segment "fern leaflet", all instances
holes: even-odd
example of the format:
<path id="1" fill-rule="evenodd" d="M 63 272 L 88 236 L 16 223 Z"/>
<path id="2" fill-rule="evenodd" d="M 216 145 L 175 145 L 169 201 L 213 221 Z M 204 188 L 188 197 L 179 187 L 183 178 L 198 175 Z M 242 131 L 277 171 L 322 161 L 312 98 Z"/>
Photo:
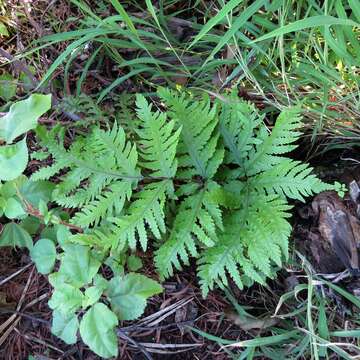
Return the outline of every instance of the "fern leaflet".
<path id="1" fill-rule="evenodd" d="M 184 94 L 178 95 L 173 91 L 163 88 L 158 91 L 159 95 L 169 108 L 169 115 L 182 126 L 181 139 L 178 149 L 179 166 L 182 170 L 179 175 L 190 178 L 196 175 L 208 179 L 214 176 L 223 159 L 224 153 L 223 149 L 218 147 L 219 134 L 215 129 L 218 123 L 217 110 L 215 106 L 211 108 L 210 101 L 207 97 L 201 101 L 189 101 Z"/>
<path id="2" fill-rule="evenodd" d="M 166 277 L 173 274 L 173 268 L 180 269 L 181 265 L 180 260 L 185 264 L 189 264 L 189 255 L 196 258 L 198 255 L 197 246 L 202 245 L 208 247 L 213 247 L 217 240 L 216 227 L 222 228 L 221 212 L 219 206 L 211 200 L 211 189 L 218 186 L 214 183 L 212 183 L 193 194 L 188 196 L 181 203 L 168 240 L 160 247 L 155 256 L 155 261 L 158 269 L 161 276 Z"/>

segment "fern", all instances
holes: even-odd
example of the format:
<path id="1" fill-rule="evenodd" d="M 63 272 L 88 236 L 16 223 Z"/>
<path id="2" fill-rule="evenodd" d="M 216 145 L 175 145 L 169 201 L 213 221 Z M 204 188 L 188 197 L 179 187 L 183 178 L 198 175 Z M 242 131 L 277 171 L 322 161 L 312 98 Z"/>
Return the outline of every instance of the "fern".
<path id="1" fill-rule="evenodd" d="M 284 156 L 296 147 L 301 119 L 298 108 L 287 109 L 280 114 L 271 131 L 265 126 L 262 116 L 252 104 L 241 101 L 233 95 L 212 105 L 207 95 L 198 101 L 191 95 L 160 88 L 158 92 L 164 111 L 155 110 L 141 94 L 136 98 L 136 119 L 130 119 L 134 127 L 127 132 L 115 122 L 109 129 L 98 124 L 91 127 L 87 133 L 77 135 L 70 146 L 66 146 L 68 134 L 56 128 L 49 132 L 43 129 L 38 132 L 43 148 L 33 156 L 49 163 L 33 175 L 33 179 L 48 179 L 56 176 L 58 181 L 52 198 L 61 206 L 77 210 L 70 221 L 86 230 L 85 234 L 73 236 L 72 241 L 88 247 L 94 247 L 120 259 L 128 249 L 140 247 L 145 251 L 150 245 L 155 246 L 155 263 L 161 277 L 166 278 L 189 263 L 191 258 L 197 258 L 198 273 L 204 297 L 216 284 L 222 287 L 227 285 L 229 277 L 241 288 L 255 282 L 264 283 L 268 277 L 272 277 L 287 257 L 291 227 L 288 221 L 290 207 L 286 198 L 304 201 L 305 197 L 326 190 L 334 189 L 341 190 L 338 184 L 331 185 L 321 182 L 312 172 L 312 167 Z M 130 132 L 131 140 L 125 137 Z"/>
<path id="2" fill-rule="evenodd" d="M 48 179 L 61 171 L 68 171 L 62 178 L 62 182 L 55 187 L 54 198 L 58 204 L 70 208 L 82 208 L 72 219 L 72 223 L 84 227 L 98 224 L 100 220 L 121 211 L 125 201 L 131 197 L 132 188 L 137 182 L 140 176 L 140 172 L 137 168 L 137 148 L 126 141 L 124 130 L 115 124 L 109 132 L 95 127 L 89 137 L 79 136 L 67 150 L 63 145 L 63 134 L 55 129 L 49 134 L 42 130 L 38 133 L 42 143 L 52 157 L 54 163 L 50 166 L 41 169 L 32 176 L 32 180 Z M 87 186 L 81 186 L 84 182 Z"/>
<path id="3" fill-rule="evenodd" d="M 217 125 L 217 110 L 215 106 L 211 108 L 210 101 L 207 97 L 201 101 L 191 101 L 185 94 L 179 95 L 172 91 L 164 88 L 159 90 L 159 95 L 169 108 L 169 116 L 176 121 L 182 126 L 181 139 L 178 149 L 179 168 L 182 168 L 179 175 L 185 177 L 200 176 L 205 179 L 213 178 L 219 166 L 222 162 L 224 153 L 222 148 L 218 148 L 219 133 L 215 129 Z"/>
<path id="4" fill-rule="evenodd" d="M 306 164 L 286 158 L 283 158 L 279 163 L 272 168 L 255 176 L 249 180 L 248 186 L 259 192 L 264 191 L 270 194 L 276 194 L 288 197 L 289 198 L 304 201 L 304 197 L 306 197 L 329 189 L 329 185 L 320 181 L 316 176 L 311 174 L 313 169 Z"/>
<path id="5" fill-rule="evenodd" d="M 114 248 L 122 248 L 126 245 L 129 245 L 131 249 L 136 249 L 137 237 L 144 251 L 145 251 L 147 247 L 148 237 L 145 225 L 149 226 L 154 236 L 159 239 L 161 238 L 161 233 L 165 233 L 164 210 L 165 191 L 168 186 L 168 181 L 163 181 L 158 183 L 148 185 L 140 191 L 137 197 L 128 209 L 127 214 L 118 218 L 113 218 L 112 220 L 116 227 L 112 229 L 115 242 L 113 245 Z"/>
<path id="6" fill-rule="evenodd" d="M 294 143 L 298 140 L 301 133 L 295 130 L 301 126 L 301 118 L 299 115 L 299 109 L 295 108 L 292 108 L 281 113 L 279 117 L 277 118 L 275 126 L 270 134 L 264 125 L 259 127 L 258 131 L 253 135 L 256 136 L 257 143 L 250 149 L 248 156 L 243 165 L 244 171 L 244 175 L 249 176 L 254 175 L 263 171 L 271 169 L 275 165 L 282 161 L 284 157 L 280 156 L 293 150 L 297 147 Z"/>
<path id="7" fill-rule="evenodd" d="M 171 178 L 175 176 L 177 168 L 177 160 L 175 159 L 178 140 L 181 131 L 181 127 L 174 132 L 175 124 L 174 120 L 167 122 L 166 115 L 165 113 L 156 112 L 156 113 L 151 112 L 151 106 L 149 106 L 146 100 L 142 95 L 138 95 L 136 104 L 138 117 L 141 121 L 143 128 L 138 130 L 137 132 L 140 138 L 139 143 L 144 161 L 143 165 L 146 169 L 150 170 L 153 177 L 160 177 Z"/>
<path id="8" fill-rule="evenodd" d="M 172 179 L 175 175 L 177 170 L 176 149 L 181 129 L 180 128 L 175 131 L 175 121 L 166 122 L 166 114 L 158 112 L 152 112 L 151 107 L 143 96 L 138 95 L 136 100 L 138 118 L 142 127 L 136 131 L 140 137 L 139 144 L 142 160 L 141 165 L 145 170 L 149 170 L 152 178 L 164 179 L 164 180 L 148 185 L 140 191 L 135 200 L 130 206 L 125 215 L 112 219 L 116 227 L 112 228 L 113 248 L 122 248 L 127 245 L 134 250 L 138 239 L 143 249 L 146 250 L 148 239 L 147 231 L 144 225 L 148 225 L 153 235 L 160 240 L 161 233 L 165 233 L 165 228 L 164 213 L 163 209 L 166 196 L 166 192 L 173 193 L 173 188 Z"/>
<path id="9" fill-rule="evenodd" d="M 222 219 L 221 212 L 218 205 L 211 200 L 211 188 L 217 185 L 213 183 L 186 197 L 179 206 L 178 213 L 175 219 L 169 238 L 165 243 L 157 252 L 155 259 L 156 264 L 162 277 L 166 277 L 173 274 L 173 268 L 180 269 L 181 265 L 180 260 L 185 264 L 189 264 L 189 255 L 196 258 L 198 255 L 197 244 L 208 247 L 212 247 L 217 241 L 216 227 L 222 228 Z"/>
<path id="10" fill-rule="evenodd" d="M 255 145 L 260 143 L 258 139 L 254 136 L 255 129 L 262 123 L 263 117 L 259 116 L 253 105 L 245 102 L 236 102 L 231 106 L 223 106 L 219 122 L 220 122 L 220 131 L 225 145 L 230 151 L 227 153 L 228 159 L 227 163 L 236 163 L 241 169 L 244 165 L 244 161 L 247 157 L 249 152 Z"/>
<path id="11" fill-rule="evenodd" d="M 78 127 L 91 124 L 95 124 L 105 120 L 109 115 L 101 109 L 91 97 L 84 94 L 80 94 L 79 96 L 68 96 L 64 97 L 56 107 L 59 113 L 65 113 L 67 117 L 73 120 L 73 126 Z"/>
<path id="12" fill-rule="evenodd" d="M 243 182 L 234 181 L 223 188 L 228 189 L 223 199 L 230 199 L 231 205 L 226 200 L 224 204 L 234 209 L 225 219 L 226 234 L 221 237 L 216 247 L 206 250 L 199 261 L 200 269 L 199 274 L 204 295 L 213 287 L 215 282 L 223 286 L 227 284 L 225 273 L 230 275 L 240 288 L 243 276 L 258 282 L 272 274 L 272 263 L 281 266 L 282 258 L 287 256 L 287 242 L 292 228 L 287 221 L 289 207 L 286 202 L 286 197 L 302 200 L 309 195 L 334 188 L 334 186 L 321 182 L 316 176 L 310 174 L 312 168 L 307 165 L 281 156 L 297 147 L 294 143 L 301 134 L 296 130 L 300 125 L 299 109 L 288 110 L 279 116 L 270 134 L 262 122 L 254 118 L 254 108 L 243 103 L 235 102 L 232 97 L 225 105 L 220 117 L 220 129 L 228 154 L 229 164 L 239 165 L 237 169 L 228 171 L 228 178 L 244 177 Z M 235 113 L 239 118 L 239 123 L 234 120 Z"/>

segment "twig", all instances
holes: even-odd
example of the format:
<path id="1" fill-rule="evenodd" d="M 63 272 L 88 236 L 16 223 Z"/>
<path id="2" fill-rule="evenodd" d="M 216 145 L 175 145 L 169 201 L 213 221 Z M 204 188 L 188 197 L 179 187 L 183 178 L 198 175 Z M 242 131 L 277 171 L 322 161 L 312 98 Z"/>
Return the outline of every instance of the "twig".
<path id="1" fill-rule="evenodd" d="M 20 321 L 21 317 L 16 314 L 14 314 L 6 321 L 0 327 L 0 332 L 4 330 L 9 324 L 11 324 L 10 326 L 3 334 L 0 339 L 0 347 L 15 328 L 19 321 Z M 25 298 L 25 296 L 31 283 L 32 278 L 34 271 L 35 268 L 33 267 L 28 278 L 27 282 L 25 286 L 18 304 L 16 308 L 17 313 L 21 308 Z M 12 320 L 13 322 L 11 325 Z"/>
<path id="2" fill-rule="evenodd" d="M 4 285 L 7 282 L 18 275 L 22 272 L 28 268 L 33 264 L 31 263 L 29 264 L 28 264 L 14 273 L 10 275 L 4 279 L 0 281 L 0 286 Z"/>
<path id="3" fill-rule="evenodd" d="M 41 214 L 40 210 L 32 206 L 22 195 L 18 188 L 16 187 L 17 194 L 21 201 L 24 207 L 26 212 L 30 215 L 35 217 L 41 220 L 44 220 L 44 216 Z M 59 223 L 71 229 L 81 233 L 83 232 L 83 229 L 80 227 L 69 223 L 62 220 L 60 220 Z"/>
<path id="4" fill-rule="evenodd" d="M 17 329 L 14 330 L 21 336 L 24 337 L 24 338 L 29 340 L 40 344 L 50 348 L 62 354 L 65 352 L 62 350 L 44 341 L 30 335 L 26 334 L 21 334 L 19 330 Z"/>
<path id="5" fill-rule="evenodd" d="M 47 320 L 40 318 L 34 316 L 27 313 L 24 313 L 19 311 L 8 309 L 0 309 L 0 313 L 7 314 L 14 314 L 28 319 L 33 321 L 45 324 L 48 326 L 50 325 L 50 322 Z"/>
<path id="6" fill-rule="evenodd" d="M 341 157 L 340 159 L 346 161 L 351 161 L 357 164 L 360 164 L 360 161 L 352 158 L 345 158 Z"/>
<path id="7" fill-rule="evenodd" d="M 41 220 L 44 220 L 44 216 L 41 214 L 39 210 L 35 208 L 30 204 L 28 202 L 24 202 L 25 208 L 25 210 L 28 214 L 33 216 Z M 69 223 L 62 220 L 60 220 L 59 223 L 69 228 L 78 232 L 83 233 L 83 229 L 80 227 Z"/>
<path id="8" fill-rule="evenodd" d="M 117 329 L 117 335 L 124 340 L 128 341 L 129 342 L 141 351 L 148 360 L 153 360 L 152 356 L 151 356 L 145 348 L 127 335 L 122 331 L 119 329 Z"/>

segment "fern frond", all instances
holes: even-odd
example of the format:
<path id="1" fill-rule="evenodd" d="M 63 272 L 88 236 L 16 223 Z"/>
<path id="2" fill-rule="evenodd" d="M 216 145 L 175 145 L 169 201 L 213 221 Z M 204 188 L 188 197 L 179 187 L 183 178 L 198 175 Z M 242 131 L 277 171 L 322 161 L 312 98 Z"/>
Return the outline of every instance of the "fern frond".
<path id="1" fill-rule="evenodd" d="M 221 212 L 219 206 L 213 202 L 211 197 L 206 187 L 193 194 L 185 198 L 180 205 L 169 237 L 156 253 L 155 260 L 158 271 L 163 278 L 173 274 L 173 268 L 180 269 L 181 265 L 180 261 L 185 264 L 189 264 L 189 255 L 196 258 L 198 255 L 197 246 L 211 247 L 216 243 L 217 239 L 216 228 L 222 226 Z M 215 185 L 217 184 L 210 184 L 210 188 Z"/>
<path id="2" fill-rule="evenodd" d="M 140 138 L 140 146 L 142 157 L 144 160 L 143 167 L 152 171 L 151 177 L 161 177 L 170 178 L 174 177 L 177 169 L 176 150 L 181 130 L 180 126 L 175 132 L 175 120 L 167 121 L 166 113 L 154 112 L 151 111 L 151 104 L 150 106 L 143 95 L 137 95 L 136 106 L 137 104 L 137 115 L 141 121 L 142 129 L 136 130 Z"/>
<path id="3" fill-rule="evenodd" d="M 101 193 L 102 189 L 107 187 L 113 180 L 113 178 L 106 175 L 97 173 L 93 174 L 89 172 L 84 171 L 84 168 L 77 168 L 67 173 L 63 178 L 63 182 L 58 185 L 55 190 L 53 196 L 58 204 L 67 208 L 79 208 L 83 206 L 89 202 L 93 200 Z M 73 177 L 72 172 L 80 172 L 79 180 L 82 180 L 75 183 L 68 182 L 68 176 Z M 85 188 L 80 187 L 81 183 L 81 182 L 86 179 L 88 184 Z M 74 174 L 75 179 L 77 174 Z"/>
<path id="4" fill-rule="evenodd" d="M 130 199 L 133 187 L 141 177 L 137 164 L 137 155 L 136 146 L 127 141 L 124 130 L 116 124 L 108 131 L 95 127 L 88 136 L 78 136 L 69 148 L 65 149 L 63 145 L 63 134 L 54 132 L 50 134 L 43 134 L 41 142 L 53 159 L 53 165 L 42 169 L 35 173 L 33 178 L 47 178 L 61 172 L 66 172 L 61 177 L 61 182 L 56 185 L 53 196 L 56 202 L 60 205 L 70 208 L 80 208 L 70 222 L 85 227 L 98 224 L 102 219 L 121 212 L 126 200 Z"/>
<path id="5" fill-rule="evenodd" d="M 249 260 L 244 255 L 244 248 L 239 238 L 239 234 L 228 234 L 221 234 L 215 247 L 209 248 L 204 251 L 198 262 L 198 273 L 203 296 L 206 297 L 209 291 L 213 289 L 215 284 L 217 284 L 221 287 L 228 285 L 228 273 L 237 285 L 241 290 L 243 287 L 243 282 L 242 277 L 245 274 L 263 284 L 262 278 L 258 274 Z M 242 266 L 242 271 L 240 272 L 240 263 Z"/>
<path id="6" fill-rule="evenodd" d="M 131 182 L 125 181 L 114 181 L 99 194 L 95 199 L 88 202 L 75 215 L 71 220 L 71 223 L 75 224 L 81 227 L 87 227 L 91 225 L 97 225 L 102 218 L 113 216 L 120 213 L 123 208 L 125 201 L 130 199 L 132 192 L 132 186 Z"/>
<path id="7" fill-rule="evenodd" d="M 72 163 L 71 159 L 67 158 L 66 155 L 67 152 L 63 145 L 63 141 L 64 131 L 58 127 L 53 128 L 50 132 L 45 127 L 39 126 L 37 130 L 37 135 L 39 139 L 42 146 L 47 149 L 32 153 L 32 158 L 36 159 L 39 155 L 43 160 L 50 156 L 54 160 L 52 164 L 41 168 L 31 175 L 31 180 L 34 181 L 43 180 L 47 180 L 58 173 L 63 169 L 67 167 L 71 167 Z"/>
<path id="8" fill-rule="evenodd" d="M 97 165 L 95 168 L 90 166 L 91 158 L 84 158 L 83 166 L 89 166 L 94 172 L 103 173 L 107 171 L 110 176 L 122 177 L 128 179 L 139 179 L 140 173 L 136 167 L 138 160 L 138 156 L 136 146 L 131 144 L 129 141 L 126 141 L 126 136 L 123 128 L 114 123 L 113 127 L 110 132 L 97 128 L 93 132 L 90 142 L 91 150 L 99 156 L 92 159 Z M 116 170 L 115 174 L 112 170 Z"/>
<path id="9" fill-rule="evenodd" d="M 205 98 L 200 101 L 193 101 L 185 94 L 178 95 L 175 91 L 162 88 L 157 92 L 161 98 L 169 108 L 169 116 L 180 124 L 182 128 L 178 152 L 179 168 L 182 168 L 181 175 L 185 177 L 200 176 L 205 179 L 209 179 L 214 176 L 219 166 L 222 162 L 224 154 L 224 150 L 220 148 L 218 143 L 219 135 L 215 129 L 218 122 L 216 106 L 211 107 L 209 98 Z"/>
<path id="10" fill-rule="evenodd" d="M 287 242 L 291 231 L 291 227 L 287 220 L 289 207 L 284 200 L 271 196 L 259 196 L 254 193 L 246 203 L 248 206 L 234 212 L 226 217 L 224 221 L 225 233 L 219 236 L 219 240 L 214 247 L 205 250 L 198 262 L 200 281 L 204 297 L 216 282 L 221 286 L 227 286 L 227 274 L 231 277 L 241 289 L 243 285 L 242 279 L 243 275 L 260 283 L 264 283 L 264 278 L 271 275 L 271 261 L 280 266 L 282 257 L 287 257 Z"/>
<path id="11" fill-rule="evenodd" d="M 91 97 L 84 94 L 80 94 L 79 96 L 67 96 L 63 98 L 61 102 L 57 107 L 60 112 L 66 112 L 74 120 L 73 126 L 78 127 L 91 124 L 98 124 L 106 119 L 108 115 L 101 109 Z"/>
<path id="12" fill-rule="evenodd" d="M 254 146 L 260 143 L 258 139 L 254 135 L 255 131 L 263 121 L 263 116 L 260 117 L 254 106 L 249 103 L 241 101 L 236 97 L 231 97 L 223 106 L 219 117 L 220 131 L 225 145 L 229 151 L 227 162 L 236 164 L 241 168 Z"/>
<path id="13" fill-rule="evenodd" d="M 269 194 L 277 194 L 281 196 L 285 196 L 289 198 L 304 201 L 304 197 L 310 196 L 317 193 L 328 190 L 333 190 L 334 186 L 323 182 L 317 177 L 311 173 L 313 169 L 308 164 L 286 158 L 283 158 L 279 163 L 272 168 L 261 173 L 253 177 L 249 180 L 247 185 L 250 189 L 254 189 L 260 192 L 264 191 Z"/>
<path id="14" fill-rule="evenodd" d="M 148 226 L 154 236 L 158 239 L 165 233 L 164 208 L 165 193 L 171 181 L 168 179 L 145 186 L 138 194 L 137 198 L 130 206 L 126 213 L 126 215 L 111 219 L 116 226 L 113 230 L 113 238 L 116 240 L 112 248 L 123 248 L 127 243 L 133 250 L 136 246 L 137 238 L 140 243 L 143 250 L 146 251 L 148 240 L 148 232 L 145 226 Z"/>
<path id="15" fill-rule="evenodd" d="M 278 155 L 282 155 L 291 151 L 297 147 L 293 142 L 296 142 L 301 134 L 301 133 L 295 130 L 301 126 L 301 119 L 298 108 L 292 108 L 280 113 L 270 134 L 264 125 L 261 127 L 256 135 L 257 144 L 251 149 L 243 165 L 244 171 L 242 175 L 251 176 L 270 169 L 284 158 Z"/>

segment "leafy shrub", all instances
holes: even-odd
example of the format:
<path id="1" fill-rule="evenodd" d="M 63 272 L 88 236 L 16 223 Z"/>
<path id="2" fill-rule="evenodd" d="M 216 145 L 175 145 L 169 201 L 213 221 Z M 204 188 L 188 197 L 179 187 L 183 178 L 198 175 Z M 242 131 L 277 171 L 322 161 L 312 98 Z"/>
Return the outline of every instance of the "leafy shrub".
<path id="1" fill-rule="evenodd" d="M 139 247 L 144 251 L 155 247 L 155 265 L 162 279 L 171 276 L 175 270 L 189 264 L 190 258 L 196 258 L 201 287 L 204 297 L 216 284 L 222 287 L 228 285 L 228 274 L 240 289 L 254 282 L 264 283 L 267 277 L 273 277 L 287 255 L 291 226 L 288 221 L 290 207 L 286 198 L 303 201 L 304 197 L 326 190 L 335 189 L 342 192 L 341 184 L 329 185 L 319 180 L 308 165 L 283 156 L 296 148 L 301 122 L 298 108 L 291 108 L 281 113 L 270 133 L 254 106 L 232 95 L 212 105 L 207 95 L 198 101 L 190 94 L 161 89 L 157 92 L 166 111 L 155 111 L 142 95 L 137 95 L 137 118 L 130 132 L 116 123 L 106 126 L 91 122 L 87 132 L 78 129 L 69 146 L 65 127 L 37 128 L 37 136 L 42 148 L 31 156 L 45 164 L 28 179 L 24 180 L 30 187 L 46 184 L 56 176 L 57 182 L 51 186 L 52 200 L 60 207 L 49 210 L 46 199 L 37 199 L 29 207 L 20 190 L 15 193 L 15 198 L 26 211 L 30 210 L 51 228 L 50 232 L 43 232 L 35 245 L 27 238 L 21 243 L 7 243 L 27 246 L 39 272 L 46 274 L 55 290 L 48 304 L 53 310 L 52 332 L 69 344 L 76 342 L 78 329 L 83 340 L 94 352 L 103 357 L 116 356 L 118 351 L 115 329 L 119 320 L 130 320 L 139 317 L 144 311 L 147 298 L 162 291 L 160 285 L 140 274 L 133 273 L 142 265 L 140 260 L 129 254 Z M 100 271 L 105 265 L 112 270 L 112 278 L 105 280 Z M 73 215 L 65 221 L 60 216 L 61 210 L 67 208 Z M 19 189 L 18 178 L 12 182 Z"/>

